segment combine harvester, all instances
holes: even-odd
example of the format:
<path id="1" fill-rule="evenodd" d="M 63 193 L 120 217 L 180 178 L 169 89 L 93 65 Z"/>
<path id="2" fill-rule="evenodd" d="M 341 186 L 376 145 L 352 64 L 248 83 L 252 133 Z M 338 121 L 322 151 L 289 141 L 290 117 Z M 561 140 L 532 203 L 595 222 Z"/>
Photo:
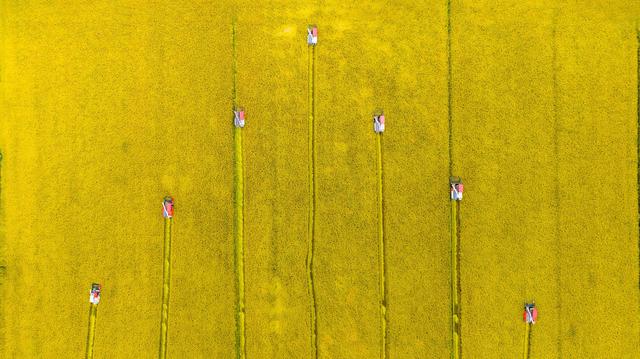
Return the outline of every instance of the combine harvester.
<path id="1" fill-rule="evenodd" d="M 234 123 L 235 127 L 240 128 L 244 128 L 245 124 L 245 112 L 243 108 L 239 107 L 239 108 L 234 109 Z"/>
<path id="2" fill-rule="evenodd" d="M 99 304 L 101 296 L 101 285 L 97 283 L 93 283 L 90 292 L 90 306 L 89 325 L 86 349 L 86 359 L 93 359 L 93 350 L 94 344 L 95 332 L 97 313 L 97 305 Z"/>
<path id="3" fill-rule="evenodd" d="M 307 29 L 307 41 L 308 45 L 313 46 L 317 45 L 318 39 L 318 29 L 316 25 L 309 25 Z"/>
<path id="4" fill-rule="evenodd" d="M 450 194 L 451 200 L 456 201 L 461 201 L 463 196 L 464 186 L 460 177 L 451 177 L 450 180 Z"/>
<path id="5" fill-rule="evenodd" d="M 523 316 L 523 320 L 525 323 L 525 330 L 523 358 L 525 359 L 529 359 L 530 351 L 531 332 L 533 324 L 536 324 L 538 312 L 534 302 L 529 303 L 525 303 L 524 307 Z"/>
<path id="6" fill-rule="evenodd" d="M 374 122 L 374 129 L 375 133 L 383 133 L 385 129 L 385 116 L 383 112 L 380 112 L 375 114 L 373 118 Z"/>

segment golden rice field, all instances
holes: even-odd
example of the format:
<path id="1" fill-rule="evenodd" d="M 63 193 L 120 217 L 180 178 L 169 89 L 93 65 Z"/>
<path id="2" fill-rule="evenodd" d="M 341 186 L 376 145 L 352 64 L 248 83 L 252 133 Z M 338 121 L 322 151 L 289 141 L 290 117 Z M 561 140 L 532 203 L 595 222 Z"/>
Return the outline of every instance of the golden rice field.
<path id="1" fill-rule="evenodd" d="M 102 283 L 102 300 L 97 308 L 92 348 L 95 358 L 150 358 L 159 357 L 164 277 L 168 284 L 167 358 L 457 358 L 452 348 L 452 296 L 459 293 L 461 358 L 640 358 L 640 284 L 638 160 L 640 2 L 634 1 L 375 1 L 367 2 L 274 0 L 270 1 L 4 1 L 0 5 L 0 358 L 78 358 L 86 355 L 90 318 L 89 289 L 92 282 Z M 163 275 L 164 229 L 161 206 L 164 195 L 174 196 L 176 207 L 171 234 L 170 277 Z M 466 186 L 453 237 L 449 175 L 461 176 Z M 540 313 L 526 348 L 522 306 L 534 299 Z M 388 127 L 382 137 L 373 133 L 372 114 L 384 109 Z M 455 267 L 451 251 L 454 236 L 459 246 L 459 292 L 452 276 Z M 320 42 L 313 48 L 306 44 L 307 24 L 318 24 Z M 246 109 L 246 128 L 233 128 L 233 106 Z"/>

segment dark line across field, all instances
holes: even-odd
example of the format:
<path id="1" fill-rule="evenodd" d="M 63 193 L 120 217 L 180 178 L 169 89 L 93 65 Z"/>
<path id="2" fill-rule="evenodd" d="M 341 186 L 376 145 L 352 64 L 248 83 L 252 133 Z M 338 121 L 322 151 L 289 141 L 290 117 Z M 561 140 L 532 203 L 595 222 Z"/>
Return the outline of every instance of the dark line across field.
<path id="1" fill-rule="evenodd" d="M 313 359 L 318 357 L 317 349 L 318 345 L 317 334 L 317 313 L 316 294 L 314 282 L 313 268 L 315 240 L 316 191 L 315 174 L 315 164 L 316 160 L 315 149 L 315 87 L 316 61 L 316 50 L 315 46 L 310 46 L 308 52 L 309 53 L 308 84 L 309 118 L 308 117 L 309 127 L 309 154 L 309 199 L 308 250 L 306 262 L 308 279 L 308 287 L 310 303 L 310 337 L 311 355 Z"/>
<path id="2" fill-rule="evenodd" d="M 386 283 L 388 278 L 387 267 L 387 257 L 385 231 L 385 219 L 384 215 L 385 211 L 384 192 L 384 167 L 383 163 L 384 157 L 384 139 L 383 134 L 377 134 L 377 151 L 378 173 L 378 199 L 379 211 L 378 215 L 379 245 L 379 259 L 381 306 L 381 358 L 389 358 L 388 333 L 389 333 L 388 320 L 388 291 Z"/>
<path id="3" fill-rule="evenodd" d="M 242 152 L 242 131 L 238 128 L 234 128 L 234 204 L 234 258 L 236 277 L 237 300 L 236 307 L 236 358 L 241 359 L 246 357 L 245 340 L 245 327 L 244 323 L 245 319 L 244 310 L 244 241 L 243 237 L 244 221 L 244 196 Z M 232 20 L 232 94 L 234 111 L 238 107 L 237 86 L 237 45 L 236 36 L 237 20 L 234 16 Z"/>

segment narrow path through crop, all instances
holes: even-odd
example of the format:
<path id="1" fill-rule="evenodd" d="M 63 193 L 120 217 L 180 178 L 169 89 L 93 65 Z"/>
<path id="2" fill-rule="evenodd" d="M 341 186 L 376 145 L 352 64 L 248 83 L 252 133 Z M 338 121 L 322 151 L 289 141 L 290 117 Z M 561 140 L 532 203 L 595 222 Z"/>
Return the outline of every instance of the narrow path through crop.
<path id="1" fill-rule="evenodd" d="M 460 279 L 459 256 L 460 249 L 459 242 L 459 219 L 460 201 L 451 200 L 451 207 L 451 285 L 452 307 L 452 352 L 451 357 L 455 359 L 460 358 L 462 353 L 461 332 L 461 326 L 460 319 L 461 313 L 460 300 L 461 292 Z"/>
<path id="2" fill-rule="evenodd" d="M 526 359 L 530 359 L 531 338 L 532 332 L 532 325 L 529 323 L 525 323 L 525 330 L 524 343 L 523 358 Z"/>
<path id="3" fill-rule="evenodd" d="M 90 303 L 89 319 L 88 328 L 88 333 L 86 347 L 86 359 L 93 359 L 94 347 L 95 331 L 97 315 L 97 305 Z"/>
<path id="4" fill-rule="evenodd" d="M 245 290 L 244 267 L 244 183 L 242 133 L 242 129 L 238 127 L 234 127 L 234 224 L 234 257 L 237 282 L 236 327 L 236 358 L 242 359 L 246 357 L 245 342 Z M 238 108 L 237 89 L 237 57 L 236 34 L 236 17 L 232 22 L 232 39 L 233 57 L 232 61 L 233 93 L 233 104 L 234 110 Z"/>
<path id="5" fill-rule="evenodd" d="M 167 357 L 167 339 L 169 323 L 169 307 L 170 295 L 171 273 L 171 239 L 172 223 L 173 219 L 169 217 L 164 219 L 164 240 L 163 263 L 163 281 L 162 304 L 161 325 L 160 348 L 160 358 L 163 359 Z"/>
<path id="6" fill-rule="evenodd" d="M 387 296 L 386 282 L 387 278 L 386 261 L 386 250 L 384 218 L 384 189 L 383 185 L 384 181 L 383 161 L 383 133 L 376 134 L 377 146 L 378 184 L 378 229 L 379 263 L 380 307 L 381 333 L 381 345 L 380 358 L 384 359 L 388 357 L 388 352 L 387 339 L 388 335 Z"/>
<path id="7" fill-rule="evenodd" d="M 450 243 L 451 251 L 451 313 L 452 317 L 451 326 L 452 333 L 451 338 L 452 342 L 451 347 L 451 358 L 456 359 L 460 358 L 462 353 L 461 324 L 460 325 L 461 307 L 460 302 L 461 292 L 459 258 L 460 249 L 459 242 L 459 216 L 460 201 L 450 201 L 451 209 L 450 225 L 451 233 Z M 452 44 L 452 17 L 451 0 L 447 0 L 447 84 L 448 88 L 447 92 L 448 106 L 448 142 L 449 164 L 449 177 L 453 176 L 454 153 L 453 148 L 453 96 Z"/>
<path id="8" fill-rule="evenodd" d="M 313 268 L 315 237 L 315 209 L 316 205 L 315 180 L 315 93 L 316 59 L 316 46 L 308 46 L 308 101 L 309 111 L 308 124 L 309 128 L 308 137 L 309 150 L 308 154 L 309 172 L 309 207 L 308 230 L 308 249 L 306 263 L 308 282 L 308 293 L 310 301 L 310 334 L 311 358 L 317 358 L 317 317 L 316 296 L 314 283 Z"/>

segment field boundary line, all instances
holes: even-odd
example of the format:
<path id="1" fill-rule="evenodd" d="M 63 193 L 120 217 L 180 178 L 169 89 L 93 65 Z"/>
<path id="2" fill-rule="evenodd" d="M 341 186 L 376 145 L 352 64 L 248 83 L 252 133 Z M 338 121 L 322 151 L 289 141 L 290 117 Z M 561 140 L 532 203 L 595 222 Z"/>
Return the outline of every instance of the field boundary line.
<path id="1" fill-rule="evenodd" d="M 164 239 L 163 262 L 163 283 L 162 304 L 161 325 L 160 348 L 160 358 L 165 359 L 167 355 L 168 342 L 167 342 L 169 323 L 170 286 L 171 284 L 171 244 L 172 218 L 164 218 Z"/>
<path id="2" fill-rule="evenodd" d="M 309 188 L 308 248 L 306 262 L 306 266 L 308 285 L 308 293 L 310 301 L 310 335 L 311 357 L 317 359 L 317 314 L 316 295 L 314 281 L 313 267 L 315 243 L 315 221 L 316 199 L 315 168 L 316 155 L 315 152 L 315 85 L 316 63 L 316 46 L 308 46 L 308 99 L 309 113 L 308 122 L 309 130 L 308 135 Z"/>
<path id="3" fill-rule="evenodd" d="M 86 349 L 86 359 L 92 359 L 94 350 L 95 331 L 97 315 L 97 305 L 93 304 L 90 304 L 88 331 Z"/>
<path id="4" fill-rule="evenodd" d="M 236 324 L 236 358 L 241 359 L 246 358 L 245 331 L 245 294 L 244 261 L 244 180 L 243 157 L 243 141 L 241 128 L 234 127 L 233 131 L 234 141 L 234 259 L 237 282 Z M 235 15 L 232 20 L 232 92 L 234 110 L 238 107 L 237 89 L 237 40 L 236 36 L 237 26 L 237 20 Z"/>
<path id="5" fill-rule="evenodd" d="M 389 348 L 387 344 L 388 336 L 388 314 L 387 316 L 388 295 L 386 285 L 387 278 L 386 257 L 386 243 L 385 236 L 384 213 L 385 208 L 384 203 L 384 180 L 383 157 L 383 134 L 381 133 L 376 135 L 377 145 L 377 163 L 378 171 L 377 175 L 378 185 L 378 235 L 379 257 L 379 268 L 380 304 L 381 338 L 381 348 L 380 355 L 381 359 L 385 359 L 389 356 L 388 353 Z"/>

